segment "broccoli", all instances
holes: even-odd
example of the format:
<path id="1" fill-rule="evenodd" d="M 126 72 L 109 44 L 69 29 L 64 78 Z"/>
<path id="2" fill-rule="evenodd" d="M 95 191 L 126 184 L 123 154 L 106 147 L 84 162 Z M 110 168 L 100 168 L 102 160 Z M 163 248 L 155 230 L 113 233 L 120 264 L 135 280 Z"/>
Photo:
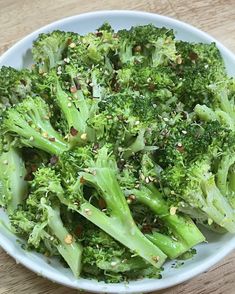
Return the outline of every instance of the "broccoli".
<path id="1" fill-rule="evenodd" d="M 159 232 L 155 232 L 147 237 L 153 242 L 170 258 L 176 258 L 197 244 L 205 241 L 205 238 L 190 218 L 180 213 L 178 215 L 177 208 L 171 202 L 164 198 L 162 193 L 160 193 L 156 186 L 156 183 L 159 178 L 159 168 L 148 153 L 144 153 L 138 166 L 139 172 L 139 178 L 136 179 L 135 173 L 136 167 L 131 170 L 130 166 L 125 168 L 120 176 L 121 185 L 124 190 L 129 202 L 133 204 L 137 201 L 137 202 L 150 208 L 156 217 L 162 221 L 167 229 L 167 234 Z M 152 226 L 151 220 L 149 225 Z M 133 210 L 136 209 L 134 205 Z"/>
<path id="2" fill-rule="evenodd" d="M 173 30 L 166 28 L 158 28 L 151 24 L 116 31 L 106 22 L 94 32 L 83 35 L 71 32 L 56 31 L 40 34 L 33 44 L 32 52 L 35 63 L 30 69 L 16 69 L 4 66 L 0 70 L 0 166 L 2 170 L 0 177 L 0 204 L 8 213 L 13 231 L 22 238 L 24 249 L 34 250 L 47 256 L 55 256 L 70 267 L 76 277 L 94 278 L 108 282 L 117 282 L 144 277 L 159 277 L 166 258 L 178 258 L 206 239 L 197 225 L 201 224 L 210 230 L 222 233 L 235 231 L 235 152 L 234 148 L 235 116 L 234 108 L 235 80 L 227 75 L 222 57 L 215 44 L 192 43 L 176 40 Z"/>
<path id="3" fill-rule="evenodd" d="M 81 264 L 82 246 L 67 229 L 61 220 L 60 211 L 60 204 L 56 196 L 57 192 L 60 193 L 57 189 L 60 185 L 59 179 L 50 168 L 43 167 L 35 173 L 35 178 L 30 184 L 30 193 L 25 203 L 21 209 L 17 210 L 10 214 L 10 218 L 13 229 L 20 236 L 22 236 L 28 240 L 28 243 L 31 247 L 48 255 L 61 255 L 67 263 L 76 277 L 79 276 L 81 269 Z"/>
<path id="4" fill-rule="evenodd" d="M 19 150 L 17 150 L 14 146 L 9 146 L 9 150 L 1 152 L 0 159 L 0 167 L 1 171 L 0 176 L 0 206 L 7 208 L 8 213 L 12 213 L 18 206 L 23 203 L 27 195 L 27 182 L 23 179 L 26 175 L 26 170 L 25 165 Z"/>
<path id="5" fill-rule="evenodd" d="M 118 31 L 117 36 L 119 40 L 119 48 L 118 52 L 120 60 L 122 65 L 129 63 L 139 63 L 148 64 L 154 66 L 158 66 L 167 64 L 171 61 L 173 61 L 177 58 L 174 37 L 173 31 L 169 29 L 165 28 L 158 28 L 152 25 L 145 25 L 143 26 L 133 27 L 129 30 L 126 29 Z"/>
<path id="6" fill-rule="evenodd" d="M 192 207 L 200 210 L 207 215 L 208 223 L 214 222 L 220 226 L 225 228 L 230 232 L 234 232 L 235 228 L 235 213 L 228 201 L 225 195 L 222 194 L 215 182 L 215 175 L 211 171 L 212 162 L 210 156 L 207 156 L 200 158 L 187 167 L 176 165 L 163 173 L 163 182 L 167 182 L 172 194 L 176 194 L 179 198 L 183 200 L 183 206 L 185 202 Z"/>
<path id="7" fill-rule="evenodd" d="M 50 69 L 55 67 L 63 61 L 63 57 L 66 56 L 66 52 L 69 45 L 76 36 L 76 34 L 69 32 L 64 32 L 57 30 L 47 34 L 44 33 L 40 34 L 38 38 L 34 41 L 32 50 L 33 58 L 37 65 L 39 73 L 42 74 L 48 72 Z"/>
<path id="8" fill-rule="evenodd" d="M 86 224 L 83 228 L 85 232 L 83 238 L 84 238 L 83 243 L 83 263 L 84 261 L 83 270 L 83 275 L 86 277 L 91 277 L 95 269 L 98 279 L 114 282 L 119 282 L 123 280 L 127 279 L 131 276 L 137 278 L 142 276 L 144 271 L 146 271 L 146 276 L 151 278 L 160 276 L 159 275 L 160 270 L 155 268 L 156 267 L 151 266 L 140 257 L 138 256 L 133 256 L 129 250 L 113 239 L 107 234 L 103 231 L 91 226 Z"/>
<path id="9" fill-rule="evenodd" d="M 7 108 L 20 102 L 28 95 L 32 94 L 32 73 L 27 69 L 18 70 L 11 67 L 3 66 L 2 66 L 0 70 L 0 78 L 1 82 L 0 89 L 0 114 Z"/>
<path id="10" fill-rule="evenodd" d="M 95 161 L 89 155 L 89 149 L 83 152 L 82 157 L 79 151 L 77 158 L 80 157 L 83 163 L 84 167 L 79 173 L 78 179 L 74 182 L 74 177 L 76 177 L 76 169 L 75 171 L 75 176 L 72 167 L 75 165 L 70 165 L 70 162 L 64 154 L 64 159 L 63 166 L 70 166 L 72 171 L 70 175 L 67 168 L 64 174 L 62 169 L 62 176 L 66 179 L 65 184 L 68 190 L 68 196 L 58 194 L 59 199 L 63 204 L 67 205 L 69 209 L 76 211 L 92 222 L 108 234 L 153 265 L 157 267 L 161 266 L 166 258 L 165 254 L 156 246 L 151 243 L 139 230 L 132 217 L 124 195 L 116 178 L 117 170 L 116 161 L 108 152 L 108 146 L 104 146 L 98 151 L 97 156 Z M 84 189 L 87 185 L 93 187 L 104 200 L 107 206 L 107 214 L 97 208 L 84 198 Z M 78 161 L 79 166 L 81 166 Z"/>
<path id="11" fill-rule="evenodd" d="M 50 113 L 49 106 L 39 97 L 28 97 L 14 107 L 8 109 L 5 114 L 3 120 L 2 124 L 3 134 L 10 134 L 17 137 L 23 146 L 35 147 L 45 151 L 51 154 L 59 154 L 64 151 L 68 149 L 68 145 L 63 138 L 52 126 L 50 122 Z"/>
<path id="12" fill-rule="evenodd" d="M 174 80 L 177 85 L 175 91 L 178 97 L 179 101 L 181 101 L 189 111 L 198 103 L 210 106 L 213 100 L 213 94 L 210 88 L 211 84 L 217 83 L 224 79 L 226 73 L 222 57 L 215 43 L 208 44 L 196 43 L 190 43 L 183 41 L 176 41 L 176 52 L 180 57 L 174 66 L 176 75 Z"/>

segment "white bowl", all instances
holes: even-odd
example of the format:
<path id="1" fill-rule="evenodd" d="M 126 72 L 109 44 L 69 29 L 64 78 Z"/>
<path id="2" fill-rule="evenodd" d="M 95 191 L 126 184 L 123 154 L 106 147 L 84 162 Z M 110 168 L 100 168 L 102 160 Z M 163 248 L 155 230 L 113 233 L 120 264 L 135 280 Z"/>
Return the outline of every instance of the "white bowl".
<path id="1" fill-rule="evenodd" d="M 53 259 L 49 263 L 47 258 L 39 254 L 31 252 L 24 251 L 16 240 L 18 239 L 8 231 L 4 226 L 0 226 L 0 245 L 17 261 L 38 274 L 51 280 L 67 286 L 88 291 L 100 293 L 136 293 L 153 291 L 173 286 L 189 279 L 203 272 L 216 263 L 235 248 L 235 236 L 230 234 L 218 235 L 213 233 L 205 232 L 209 244 L 201 244 L 197 246 L 197 253 L 191 260 L 187 260 L 179 269 L 172 268 L 172 262 L 167 262 L 164 267 L 163 277 L 161 280 L 155 279 L 146 279 L 135 281 L 129 283 L 107 284 L 95 280 L 79 279 L 74 278 L 70 270 L 64 268 L 58 261 Z M 9 65 L 18 68 L 26 67 L 32 63 L 32 58 L 30 50 L 33 40 L 36 39 L 39 33 L 52 31 L 56 29 L 78 32 L 82 34 L 94 31 L 104 22 L 108 21 L 115 29 L 128 28 L 132 26 L 151 23 L 159 27 L 164 26 L 169 28 L 173 28 L 178 39 L 205 43 L 216 42 L 222 54 L 229 74 L 235 75 L 235 56 L 227 49 L 223 45 L 207 34 L 187 24 L 167 17 L 149 13 L 133 11 L 99 11 L 70 17 L 57 21 L 34 32 L 23 39 L 16 44 L 1 56 L 0 61 L 0 66 L 5 65 Z M 5 213 L 0 210 L 0 219 L 7 220 Z"/>

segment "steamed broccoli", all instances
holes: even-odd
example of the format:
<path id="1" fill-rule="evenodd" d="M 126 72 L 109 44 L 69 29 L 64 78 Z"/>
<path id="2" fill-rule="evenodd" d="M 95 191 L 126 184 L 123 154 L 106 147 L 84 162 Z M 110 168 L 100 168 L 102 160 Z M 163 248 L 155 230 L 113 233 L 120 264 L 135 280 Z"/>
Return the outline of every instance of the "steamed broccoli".
<path id="1" fill-rule="evenodd" d="M 35 98 L 28 97 L 16 106 L 11 108 L 7 110 L 4 116 L 2 124 L 3 133 L 11 134 L 19 139 L 20 143 L 26 146 L 38 148 L 52 154 L 58 154 L 68 149 L 67 144 L 63 138 L 52 126 L 50 122 L 50 113 L 49 106 L 39 97 L 33 97 Z"/>
<path id="2" fill-rule="evenodd" d="M 83 163 L 84 167 L 77 161 L 78 167 L 76 172 L 75 164 L 71 165 L 66 155 L 62 161 L 62 175 L 64 179 L 64 184 L 68 190 L 67 197 L 62 193 L 58 195 L 60 201 L 71 209 L 79 213 L 124 245 L 153 265 L 160 268 L 166 257 L 164 253 L 157 247 L 152 244 L 140 231 L 136 225 L 132 217 L 124 195 L 116 178 L 118 172 L 115 159 L 108 153 L 108 148 L 104 145 L 98 152 L 95 160 L 90 157 L 89 149 L 82 154 L 78 153 L 77 157 Z M 84 196 L 85 186 L 95 188 L 91 193 L 98 194 L 105 202 L 107 206 L 107 214 L 103 211 L 101 211 L 89 202 Z M 78 173 L 78 179 L 75 178 Z M 72 168 L 74 165 L 75 169 Z"/>
<path id="3" fill-rule="evenodd" d="M 235 231 L 235 151 L 234 147 L 235 117 L 234 107 L 235 87 L 234 78 L 228 77 L 221 55 L 215 44 L 192 43 L 176 40 L 172 29 L 160 28 L 150 24 L 116 31 L 106 22 L 94 32 L 83 35 L 71 32 L 56 31 L 40 34 L 33 44 L 32 52 L 35 63 L 31 69 L 18 70 L 4 66 L 0 69 L 0 166 L 2 170 L 0 177 L 0 205 L 7 210 L 13 231 L 23 239 L 23 247 L 50 256 L 56 256 L 69 266 L 76 277 L 94 278 L 108 282 L 117 282 L 144 277 L 159 277 L 166 258 L 177 258 L 205 240 L 197 225 L 202 223 L 207 229 L 222 233 Z"/>
<path id="4" fill-rule="evenodd" d="M 39 35 L 39 37 L 34 41 L 32 50 L 33 58 L 38 68 L 39 73 L 41 74 L 49 71 L 50 69 L 55 67 L 62 62 L 67 50 L 69 45 L 72 41 L 76 34 L 68 32 L 64 32 L 57 30 L 47 34 L 43 33 Z"/>
<path id="5" fill-rule="evenodd" d="M 11 67 L 3 66 L 0 70 L 0 78 L 1 82 L 0 87 L 0 115 L 5 109 L 22 101 L 26 96 L 31 94 L 32 92 L 32 73 L 28 70 L 26 69 L 18 70 Z"/>
<path id="6" fill-rule="evenodd" d="M 77 242 L 75 238 L 67 229 L 61 220 L 60 211 L 60 205 L 61 205 L 56 197 L 59 180 L 51 170 L 47 168 L 40 168 L 35 174 L 35 178 L 30 184 L 30 193 L 24 205 L 20 209 L 13 211 L 10 215 L 10 220 L 15 232 L 26 239 L 31 247 L 31 249 L 35 249 L 48 255 L 61 255 L 70 267 L 76 277 L 79 276 L 81 269 L 81 261 L 82 247 L 79 242 Z"/>

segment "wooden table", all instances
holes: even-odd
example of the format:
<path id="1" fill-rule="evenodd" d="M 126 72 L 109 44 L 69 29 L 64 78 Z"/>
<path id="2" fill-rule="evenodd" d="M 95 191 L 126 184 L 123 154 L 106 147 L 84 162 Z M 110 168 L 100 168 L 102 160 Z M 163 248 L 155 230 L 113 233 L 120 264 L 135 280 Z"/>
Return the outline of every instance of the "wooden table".
<path id="1" fill-rule="evenodd" d="M 235 52 L 235 0 L 199 0 L 201 1 L 174 0 L 89 0 L 0 0 L 0 54 L 7 50 L 8 48 L 21 38 L 44 25 L 64 17 L 90 11 L 109 9 L 121 9 L 140 10 L 157 13 L 170 16 L 189 23 L 207 32 L 222 42 L 226 46 Z M 15 293 L 19 294 L 23 293 L 28 294 L 52 294 L 77 293 L 77 291 L 55 284 L 40 277 L 19 265 L 0 248 L 0 294 L 11 294 Z M 222 294 L 235 294 L 235 252 L 215 266 L 209 271 L 185 283 L 167 290 L 157 292 L 160 294 Z"/>

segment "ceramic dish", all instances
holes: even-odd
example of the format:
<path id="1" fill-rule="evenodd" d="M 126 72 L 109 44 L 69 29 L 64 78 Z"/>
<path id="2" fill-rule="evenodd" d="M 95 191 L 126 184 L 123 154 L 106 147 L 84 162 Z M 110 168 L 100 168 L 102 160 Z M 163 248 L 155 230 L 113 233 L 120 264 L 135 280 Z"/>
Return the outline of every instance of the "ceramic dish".
<path id="1" fill-rule="evenodd" d="M 205 232 L 208 242 L 197 246 L 197 253 L 191 260 L 187 260 L 180 268 L 176 268 L 172 267 L 172 262 L 167 262 L 164 267 L 163 276 L 161 280 L 153 279 L 146 279 L 135 281 L 129 283 L 107 284 L 93 280 L 79 279 L 74 278 L 71 271 L 63 267 L 58 261 L 53 259 L 49 262 L 47 258 L 39 254 L 31 252 L 27 252 L 22 249 L 15 236 L 11 234 L 4 226 L 0 226 L 0 245 L 17 261 L 38 274 L 51 280 L 65 285 L 71 287 L 97 293 L 142 293 L 161 289 L 176 285 L 193 277 L 205 271 L 217 262 L 225 257 L 229 252 L 235 248 L 235 236 L 230 234 L 221 235 Z M 70 17 L 57 21 L 34 32 L 23 39 L 16 44 L 0 57 L 0 66 L 5 65 L 9 65 L 17 68 L 28 67 L 32 62 L 32 57 L 30 51 L 33 40 L 36 39 L 39 33 L 52 31 L 57 29 L 77 32 L 81 34 L 92 32 L 104 22 L 108 21 L 115 29 L 128 28 L 132 26 L 152 23 L 157 26 L 161 27 L 163 26 L 174 29 L 177 39 L 206 43 L 215 41 L 222 54 L 229 74 L 235 75 L 235 57 L 231 52 L 209 35 L 185 23 L 163 16 L 143 12 L 131 11 L 99 11 Z M 7 221 L 7 217 L 4 212 L 0 210 L 0 220 Z"/>

